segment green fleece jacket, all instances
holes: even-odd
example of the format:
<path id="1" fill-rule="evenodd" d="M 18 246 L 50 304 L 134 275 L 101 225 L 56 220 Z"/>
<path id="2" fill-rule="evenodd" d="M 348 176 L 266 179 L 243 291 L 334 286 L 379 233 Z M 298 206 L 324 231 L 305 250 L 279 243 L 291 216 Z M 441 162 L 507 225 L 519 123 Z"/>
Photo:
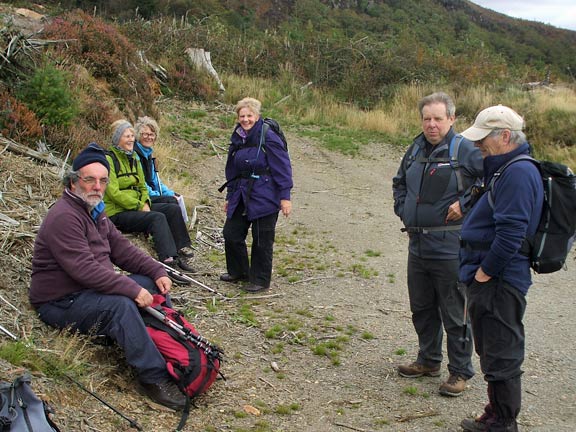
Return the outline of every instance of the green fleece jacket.
<path id="1" fill-rule="evenodd" d="M 109 154 L 106 156 L 110 165 L 110 180 L 105 193 L 104 200 L 106 213 L 109 217 L 125 211 L 134 211 L 141 210 L 147 202 L 150 206 L 150 200 L 145 180 L 145 176 L 138 156 L 135 151 L 131 159 L 123 152 L 115 148 L 111 147 L 110 152 L 114 153 L 115 157 L 118 161 L 114 162 L 114 157 Z"/>

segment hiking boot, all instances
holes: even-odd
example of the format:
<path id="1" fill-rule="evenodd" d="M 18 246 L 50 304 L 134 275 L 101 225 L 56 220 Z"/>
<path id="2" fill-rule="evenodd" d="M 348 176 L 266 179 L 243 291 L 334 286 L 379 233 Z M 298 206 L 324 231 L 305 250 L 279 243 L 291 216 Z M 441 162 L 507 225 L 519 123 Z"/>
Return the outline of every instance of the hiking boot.
<path id="1" fill-rule="evenodd" d="M 181 285 L 190 285 L 191 283 L 192 282 L 179 275 L 167 269 L 167 273 L 169 278 L 171 279 L 174 284 Z"/>
<path id="2" fill-rule="evenodd" d="M 467 379 L 460 375 L 456 374 L 451 374 L 447 381 L 442 384 L 439 389 L 439 393 L 442 395 L 456 397 L 461 395 L 466 388 Z"/>
<path id="3" fill-rule="evenodd" d="M 175 260 L 177 268 L 176 266 L 175 268 L 189 273 L 196 273 L 196 270 L 189 263 L 186 259 L 182 258 L 177 258 L 179 259 Z"/>
<path id="4" fill-rule="evenodd" d="M 104 335 L 101 334 L 93 336 L 92 341 L 94 344 L 107 347 L 109 346 L 113 346 L 115 343 L 114 339 L 107 335 Z"/>
<path id="5" fill-rule="evenodd" d="M 460 424 L 464 432 L 484 432 L 488 431 L 509 432 L 518 432 L 517 422 L 513 420 L 503 422 L 499 422 L 498 419 L 485 413 L 482 416 L 475 419 L 464 419 Z"/>
<path id="6" fill-rule="evenodd" d="M 265 291 L 269 289 L 269 287 L 265 287 L 260 285 L 254 284 L 253 285 L 252 283 L 242 287 L 241 286 L 241 290 L 245 291 L 249 293 L 255 293 Z"/>
<path id="7" fill-rule="evenodd" d="M 422 376 L 428 376 L 435 377 L 440 376 L 440 365 L 436 366 L 427 366 L 417 362 L 414 362 L 408 365 L 401 365 L 397 368 L 399 375 L 409 378 L 416 378 Z"/>
<path id="8" fill-rule="evenodd" d="M 190 285 L 191 281 L 188 280 L 181 275 L 177 274 L 181 271 L 178 267 L 177 260 L 170 259 L 164 261 L 165 266 L 166 265 L 165 269 L 169 278 L 175 283 L 179 285 Z"/>
<path id="9" fill-rule="evenodd" d="M 185 258 L 192 258 L 194 255 L 194 250 L 190 247 L 185 247 L 181 249 L 180 249 L 178 253 L 179 255 Z"/>
<path id="10" fill-rule="evenodd" d="M 464 419 L 460 424 L 464 432 L 482 432 L 488 430 L 488 425 L 482 419 L 482 417 L 475 419 Z"/>
<path id="11" fill-rule="evenodd" d="M 244 281 L 248 280 L 248 277 L 244 275 L 237 276 L 233 276 L 227 273 L 225 273 L 220 275 L 220 280 L 225 282 L 236 283 L 234 282 Z"/>
<path id="12" fill-rule="evenodd" d="M 186 403 L 186 397 L 180 390 L 175 383 L 169 380 L 158 383 L 139 383 L 139 391 L 148 397 L 154 402 L 175 410 L 184 410 Z"/>

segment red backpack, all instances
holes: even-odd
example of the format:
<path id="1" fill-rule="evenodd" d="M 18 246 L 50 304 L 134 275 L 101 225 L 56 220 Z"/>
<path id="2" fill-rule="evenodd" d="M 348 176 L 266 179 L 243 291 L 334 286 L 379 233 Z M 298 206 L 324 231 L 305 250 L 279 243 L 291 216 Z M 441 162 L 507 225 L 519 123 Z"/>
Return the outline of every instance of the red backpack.
<path id="1" fill-rule="evenodd" d="M 149 313 L 143 314 L 143 320 L 152 339 L 167 363 L 167 370 L 179 387 L 187 396 L 187 403 L 177 430 L 183 428 L 189 414 L 190 399 L 206 391 L 214 382 L 219 374 L 224 378 L 220 370 L 223 354 L 222 350 L 200 335 L 192 324 L 187 321 L 182 314 L 165 305 L 165 297 L 161 295 L 154 295 L 153 305 L 144 309 Z"/>

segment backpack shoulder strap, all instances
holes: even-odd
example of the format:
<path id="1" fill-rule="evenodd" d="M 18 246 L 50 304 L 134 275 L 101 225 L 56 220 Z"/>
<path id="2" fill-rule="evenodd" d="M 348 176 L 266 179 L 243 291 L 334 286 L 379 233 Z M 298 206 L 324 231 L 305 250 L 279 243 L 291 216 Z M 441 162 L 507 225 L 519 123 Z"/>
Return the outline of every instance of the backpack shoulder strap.
<path id="1" fill-rule="evenodd" d="M 540 165 L 539 161 L 528 155 L 524 154 L 521 154 L 516 156 L 504 164 L 495 172 L 486 189 L 488 193 L 487 199 L 489 204 L 492 209 L 494 209 L 493 190 L 494 185 L 506 168 L 512 164 L 518 161 L 524 160 L 528 160 L 532 162 L 539 167 Z"/>
<path id="2" fill-rule="evenodd" d="M 140 158 L 137 152 L 134 152 L 133 156 L 133 160 L 135 163 L 134 168 L 132 167 L 132 163 L 130 163 L 130 167 L 134 171 L 130 172 L 121 173 L 121 167 L 120 162 L 117 155 L 111 150 L 105 151 L 106 155 L 109 155 L 112 160 L 117 178 L 124 177 L 132 176 L 136 177 L 138 176 L 137 171 L 138 164 L 141 164 Z"/>
<path id="3" fill-rule="evenodd" d="M 415 142 L 412 144 L 412 148 L 410 154 L 407 159 L 407 164 L 406 169 L 408 169 L 412 164 L 412 163 L 416 161 L 419 153 L 421 149 L 419 145 Z"/>
<path id="4" fill-rule="evenodd" d="M 457 181 L 457 187 L 458 193 L 462 193 L 464 190 L 464 183 L 462 178 L 462 174 L 459 168 L 460 168 L 459 160 L 458 158 L 460 145 L 464 138 L 462 135 L 454 135 L 449 145 L 449 156 L 450 160 L 449 162 L 452 168 L 454 169 Z"/>
<path id="5" fill-rule="evenodd" d="M 457 182 L 457 189 L 458 193 L 462 193 L 465 189 L 463 180 L 458 157 L 460 145 L 464 138 L 462 135 L 454 135 L 449 144 L 448 151 L 449 153 L 448 158 L 444 157 L 437 157 L 433 158 L 429 157 L 418 156 L 420 150 L 420 146 L 414 142 L 412 151 L 408 159 L 408 166 L 412 164 L 415 161 L 422 163 L 434 163 L 432 162 L 444 163 L 448 162 L 453 170 L 454 170 Z"/>
<path id="6" fill-rule="evenodd" d="M 117 156 L 113 151 L 109 150 L 104 152 L 106 153 L 106 155 L 110 156 L 112 160 L 114 167 L 115 172 L 117 177 L 120 171 L 120 164 Z"/>
<path id="7" fill-rule="evenodd" d="M 270 125 L 265 121 L 264 121 L 262 126 L 260 138 L 259 142 L 258 153 L 259 153 L 261 149 L 265 152 L 265 147 L 266 135 L 269 129 L 270 129 Z"/>

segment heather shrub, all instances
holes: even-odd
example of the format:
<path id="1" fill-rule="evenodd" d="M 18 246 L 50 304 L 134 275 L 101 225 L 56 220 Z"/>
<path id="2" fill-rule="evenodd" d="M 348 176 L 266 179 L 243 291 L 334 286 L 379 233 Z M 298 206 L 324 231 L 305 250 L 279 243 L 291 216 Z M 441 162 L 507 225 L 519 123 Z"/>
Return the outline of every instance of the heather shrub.
<path id="1" fill-rule="evenodd" d="M 24 144 L 31 145 L 42 136 L 42 128 L 35 114 L 24 105 L 5 91 L 0 91 L 0 131 L 3 136 L 11 139 L 19 143 Z"/>
<path id="2" fill-rule="evenodd" d="M 136 62 L 136 50 L 126 37 L 119 33 L 115 27 L 87 14 L 79 9 L 57 18 L 45 27 L 44 34 L 47 39 L 67 40 L 67 44 L 59 44 L 55 46 L 55 50 L 74 58 L 84 64 L 91 72 L 94 77 L 116 80 L 119 75 L 126 73 L 128 64 Z"/>
<path id="3" fill-rule="evenodd" d="M 23 82 L 20 88 L 19 94 L 20 98 L 36 115 L 45 126 L 68 126 L 78 113 L 78 105 L 75 96 L 71 90 L 69 84 L 71 79 L 71 75 L 50 65 L 47 65 L 41 68 L 36 69 L 29 79 Z"/>
<path id="4" fill-rule="evenodd" d="M 94 78 L 105 81 L 110 87 L 110 91 L 114 94 L 118 109 L 125 117 L 133 119 L 140 115 L 159 115 L 154 103 L 156 95 L 150 84 L 150 79 L 138 57 L 136 48 L 125 36 L 120 33 L 115 25 L 105 23 L 97 17 L 93 17 L 82 11 L 78 10 L 56 18 L 45 28 L 44 37 L 48 39 L 66 40 L 67 44 L 58 44 L 51 48 L 51 55 L 61 60 L 73 58 L 75 62 L 82 64 Z"/>

